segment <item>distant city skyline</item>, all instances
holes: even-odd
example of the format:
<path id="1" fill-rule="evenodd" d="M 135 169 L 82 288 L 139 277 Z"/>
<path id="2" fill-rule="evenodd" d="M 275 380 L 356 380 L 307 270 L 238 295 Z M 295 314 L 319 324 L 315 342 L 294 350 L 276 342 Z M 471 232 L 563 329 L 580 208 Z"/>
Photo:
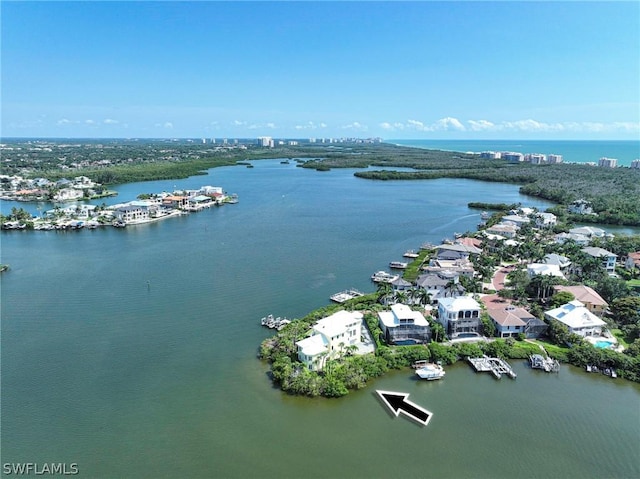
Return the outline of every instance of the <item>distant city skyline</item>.
<path id="1" fill-rule="evenodd" d="M 312 138 L 459 139 L 638 140 L 640 136 L 640 3 L 632 2 L 205 2 L 2 2 L 2 38 L 1 137 L 122 138 Z"/>

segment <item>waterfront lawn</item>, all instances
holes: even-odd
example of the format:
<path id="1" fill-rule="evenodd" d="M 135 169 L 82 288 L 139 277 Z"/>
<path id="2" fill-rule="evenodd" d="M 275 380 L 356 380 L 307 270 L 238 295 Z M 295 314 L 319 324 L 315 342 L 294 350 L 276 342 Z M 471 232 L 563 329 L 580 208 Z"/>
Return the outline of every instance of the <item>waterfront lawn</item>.
<path id="1" fill-rule="evenodd" d="M 626 349 L 628 348 L 629 344 L 627 341 L 627 337 L 623 331 L 619 329 L 610 329 L 610 331 L 614 336 L 622 347 Z"/>
<path id="2" fill-rule="evenodd" d="M 403 274 L 403 279 L 409 282 L 414 283 L 421 272 L 421 268 L 423 264 L 429 261 L 431 254 L 434 250 L 425 250 L 421 249 L 418 254 L 418 257 L 409 263 Z"/>

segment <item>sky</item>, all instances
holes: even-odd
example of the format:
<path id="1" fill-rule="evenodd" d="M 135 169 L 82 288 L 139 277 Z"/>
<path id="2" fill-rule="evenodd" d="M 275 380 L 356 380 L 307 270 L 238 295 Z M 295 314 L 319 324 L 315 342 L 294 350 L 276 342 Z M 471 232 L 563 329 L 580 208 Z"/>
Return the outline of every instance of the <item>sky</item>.
<path id="1" fill-rule="evenodd" d="M 398 1 L 182 2 L 31 2 L 1 1 L 1 137 L 128 138 L 340 138 L 347 137 L 397 139 L 640 139 L 640 2 L 560 2 Z"/>

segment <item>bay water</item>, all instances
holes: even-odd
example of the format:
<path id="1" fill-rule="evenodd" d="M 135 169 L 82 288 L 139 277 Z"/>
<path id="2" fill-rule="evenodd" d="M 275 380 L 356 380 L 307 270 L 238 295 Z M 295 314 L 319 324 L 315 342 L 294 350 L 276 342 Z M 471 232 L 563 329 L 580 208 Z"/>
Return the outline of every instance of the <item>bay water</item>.
<path id="1" fill-rule="evenodd" d="M 259 343 L 271 334 L 258 323 L 267 313 L 294 318 L 327 304 L 332 293 L 351 287 L 373 292 L 370 275 L 425 242 L 439 243 L 442 238 L 477 228 L 480 213 L 467 207 L 469 201 L 502 202 L 545 208 L 549 203 L 518 194 L 518 186 L 453 179 L 378 182 L 355 178 L 351 169 L 318 172 L 264 159 L 251 168 L 240 166 L 213 169 L 204 177 L 121 185 L 115 203 L 130 200 L 140 193 L 214 185 L 239 194 L 239 203 L 145 225 L 71 232 L 37 231 L 1 232 L 0 260 L 12 268 L 1 276 L 2 390 L 2 463 L 77 463 L 81 477 L 283 478 L 366 477 L 500 478 L 505 477 L 640 477 L 640 386 L 563 366 L 557 376 L 530 370 L 523 362 L 512 362 L 519 378 L 496 380 L 461 363 L 447 368 L 446 378 L 436 382 L 418 382 L 410 369 L 394 371 L 343 398 L 331 400 L 287 396 L 270 383 L 267 364 L 257 359 Z M 435 414 L 426 428 L 389 415 L 375 396 L 377 389 L 410 393 L 409 399 Z"/>

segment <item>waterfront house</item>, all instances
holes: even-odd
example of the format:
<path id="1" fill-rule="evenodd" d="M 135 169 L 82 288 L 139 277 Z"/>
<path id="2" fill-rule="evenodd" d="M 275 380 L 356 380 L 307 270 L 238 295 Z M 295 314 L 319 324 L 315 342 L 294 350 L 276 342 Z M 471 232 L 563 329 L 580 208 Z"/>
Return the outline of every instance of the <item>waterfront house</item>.
<path id="1" fill-rule="evenodd" d="M 459 275 L 463 275 L 472 278 L 475 271 L 472 263 L 468 260 L 463 259 L 461 260 L 445 260 L 431 259 L 428 265 L 422 267 L 421 269 L 426 273 L 435 273 L 447 271 L 454 272 Z"/>
<path id="2" fill-rule="evenodd" d="M 581 251 L 597 259 L 601 259 L 602 265 L 609 274 L 614 274 L 615 272 L 616 263 L 617 255 L 602 248 L 598 247 L 584 247 Z"/>
<path id="3" fill-rule="evenodd" d="M 502 217 L 500 223 L 503 224 L 511 224 L 516 226 L 519 228 L 525 224 L 529 223 L 531 220 L 527 216 L 523 216 L 516 214 L 512 214 L 510 215 L 506 215 Z"/>
<path id="4" fill-rule="evenodd" d="M 441 260 L 453 260 L 468 259 L 472 255 L 478 255 L 482 253 L 482 250 L 472 245 L 458 244 L 443 244 L 436 247 L 435 258 Z"/>
<path id="5" fill-rule="evenodd" d="M 188 197 L 181 195 L 168 195 L 163 198 L 162 202 L 163 206 L 172 208 L 177 209 L 182 209 L 186 207 L 188 203 Z"/>
<path id="6" fill-rule="evenodd" d="M 600 228 L 588 226 L 584 226 L 582 227 L 578 227 L 570 229 L 568 233 L 583 235 L 591 239 L 596 238 L 600 238 L 605 237 L 606 231 Z"/>
<path id="7" fill-rule="evenodd" d="M 585 214 L 589 215 L 593 214 L 593 210 L 590 202 L 582 199 L 572 202 L 568 207 L 568 211 L 571 213 L 581 214 Z"/>
<path id="8" fill-rule="evenodd" d="M 71 201 L 79 199 L 83 197 L 84 195 L 83 191 L 78 189 L 72 188 L 63 188 L 58 190 L 53 197 L 53 201 Z"/>
<path id="9" fill-rule="evenodd" d="M 571 241 L 581 246 L 587 246 L 590 242 L 590 238 L 584 234 L 568 233 L 563 232 L 555 235 L 555 242 L 559 244 L 563 244 L 569 241 Z"/>
<path id="10" fill-rule="evenodd" d="M 567 326 L 570 333 L 579 335 L 583 337 L 592 336 L 598 336 L 602 335 L 603 328 L 607 325 L 605 322 L 587 309 L 583 303 L 576 299 L 557 308 L 545 312 L 545 317 L 549 320 L 555 320 Z"/>
<path id="11" fill-rule="evenodd" d="M 443 326 L 448 336 L 453 339 L 465 333 L 479 333 L 480 329 L 480 316 L 481 308 L 477 301 L 470 296 L 463 296 L 454 298 L 443 298 L 438 301 L 438 320 Z"/>
<path id="12" fill-rule="evenodd" d="M 352 312 L 341 310 L 319 321 L 313 326 L 311 335 L 303 340 L 296 342 L 298 358 L 308 369 L 316 371 L 322 370 L 327 360 L 336 358 L 341 356 L 349 346 L 356 346 L 361 345 L 362 313 L 356 311 Z"/>
<path id="13" fill-rule="evenodd" d="M 487 233 L 501 236 L 507 238 L 514 238 L 516 235 L 518 230 L 518 226 L 511 224 L 498 223 L 484 230 Z"/>
<path id="14" fill-rule="evenodd" d="M 424 289 L 429 293 L 431 304 L 437 304 L 440 298 L 461 296 L 465 294 L 465 290 L 459 282 L 460 273 L 450 270 L 443 270 L 420 275 L 416 281 L 417 287 Z"/>
<path id="15" fill-rule="evenodd" d="M 496 328 L 498 337 L 504 338 L 517 336 L 520 334 L 525 334 L 525 332 L 528 321 L 536 318 L 530 313 L 522 308 L 516 307 L 512 305 L 507 305 L 506 307 L 497 309 L 489 309 L 488 312 L 489 316 Z"/>
<path id="16" fill-rule="evenodd" d="M 391 306 L 391 310 L 378 312 L 379 325 L 383 333 L 388 344 L 425 343 L 430 342 L 431 334 L 430 325 L 421 312 L 410 309 L 407 305 L 398 303 Z"/>
<path id="17" fill-rule="evenodd" d="M 127 223 L 132 223 L 141 222 L 145 221 L 149 219 L 149 209 L 143 205 L 125 204 L 127 205 L 122 205 L 116 208 L 114 212 L 116 218 L 120 221 Z"/>
<path id="18" fill-rule="evenodd" d="M 589 287 L 584 285 L 578 285 L 570 286 L 558 285 L 554 287 L 555 291 L 560 292 L 562 291 L 571 293 L 574 297 L 574 299 L 579 301 L 584 304 L 587 309 L 592 313 L 600 317 L 605 315 L 608 308 L 608 304 L 596 291 Z"/>
<path id="19" fill-rule="evenodd" d="M 535 221 L 537 228 L 551 228 L 557 224 L 557 217 L 552 213 L 543 212 L 539 212 L 534 214 Z"/>

